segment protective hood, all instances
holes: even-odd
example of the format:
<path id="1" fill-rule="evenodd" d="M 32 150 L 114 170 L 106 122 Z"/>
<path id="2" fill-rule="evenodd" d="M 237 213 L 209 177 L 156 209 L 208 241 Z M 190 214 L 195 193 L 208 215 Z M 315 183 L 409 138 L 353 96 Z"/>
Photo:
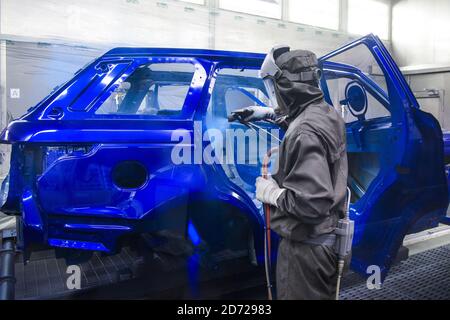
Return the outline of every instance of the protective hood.
<path id="1" fill-rule="evenodd" d="M 323 94 L 318 85 L 318 81 L 320 78 L 320 70 L 318 66 L 317 58 L 315 54 L 309 51 L 300 50 L 286 52 L 276 59 L 276 63 L 281 70 L 281 74 L 275 81 L 276 92 L 280 101 L 278 113 L 283 114 L 288 116 L 288 121 L 294 119 L 304 111 L 306 107 L 313 103 L 323 101 Z M 302 78 L 307 79 L 311 81 L 302 81 Z"/>

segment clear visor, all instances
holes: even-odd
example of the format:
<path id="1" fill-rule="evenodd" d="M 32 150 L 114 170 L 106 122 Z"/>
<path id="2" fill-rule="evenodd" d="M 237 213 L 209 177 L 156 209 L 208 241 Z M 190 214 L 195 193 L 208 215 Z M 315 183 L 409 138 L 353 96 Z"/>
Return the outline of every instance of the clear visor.
<path id="1" fill-rule="evenodd" d="M 268 77 L 275 77 L 280 70 L 273 59 L 273 55 L 269 54 L 264 61 L 260 71 L 260 78 L 264 79 Z"/>
<path id="2" fill-rule="evenodd" d="M 264 79 L 267 77 L 271 77 L 276 78 L 277 74 L 282 71 L 279 68 L 276 64 L 274 57 L 275 52 L 279 50 L 284 50 L 289 51 L 289 47 L 288 46 L 280 45 L 282 46 L 278 46 L 274 47 L 266 57 L 261 67 L 260 72 L 260 78 Z"/>
<path id="3" fill-rule="evenodd" d="M 278 108 L 277 95 L 276 96 L 275 85 L 274 80 L 271 78 L 266 78 L 263 80 L 271 105 L 270 107 L 274 108 Z"/>

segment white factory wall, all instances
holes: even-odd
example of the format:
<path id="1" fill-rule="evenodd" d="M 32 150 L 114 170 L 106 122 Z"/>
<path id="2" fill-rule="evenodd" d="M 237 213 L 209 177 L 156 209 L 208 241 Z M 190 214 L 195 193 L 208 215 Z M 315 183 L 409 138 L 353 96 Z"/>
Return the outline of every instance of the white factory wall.
<path id="1" fill-rule="evenodd" d="M 440 107 L 439 120 L 444 130 L 450 130 L 450 72 L 428 72 L 436 67 L 450 67 L 450 0 L 398 0 L 393 2 L 392 13 L 392 50 L 398 63 L 416 71 L 408 75 L 408 79 L 413 92 L 420 93 L 426 90 L 433 90 L 439 93 L 439 98 L 420 99 L 419 102 L 423 109 Z"/>
<path id="2" fill-rule="evenodd" d="M 99 1 L 85 0 L 1 0 L 1 31 L 4 36 L 31 38 L 46 42 L 80 43 L 107 47 L 123 45 L 142 46 L 206 48 L 266 52 L 275 42 L 285 42 L 295 46 L 307 47 L 321 54 L 353 38 L 333 31 L 317 29 L 272 19 L 223 10 L 213 10 L 211 6 L 215 0 L 207 0 L 204 6 L 181 1 L 169 0 L 103 0 Z"/>
<path id="3" fill-rule="evenodd" d="M 4 45 L 5 57 L 4 69 L 6 70 L 2 87 L 6 89 L 2 95 L 3 103 L 8 107 L 0 109 L 5 113 L 2 118 L 2 127 L 12 120 L 19 117 L 24 114 L 29 107 L 33 106 L 51 92 L 56 86 L 60 85 L 70 79 L 76 71 L 98 56 L 102 54 L 103 50 L 88 48 L 67 46 L 63 45 L 53 45 L 42 43 L 11 41 L 6 41 Z M 14 91 L 19 93 L 19 96 L 13 94 Z"/>
<path id="4" fill-rule="evenodd" d="M 443 64 L 450 65 L 450 0 L 398 0 L 393 2 L 392 15 L 392 50 L 398 62 L 401 66 L 405 66 L 431 64 Z"/>
<path id="5" fill-rule="evenodd" d="M 450 71 L 431 73 L 421 73 L 424 71 L 419 68 L 417 72 L 407 72 L 406 78 L 411 88 L 416 95 L 417 96 L 423 96 L 425 92 L 437 92 L 439 96 L 419 99 L 418 100 L 422 110 L 432 113 L 439 121 L 443 130 L 446 131 L 450 131 Z"/>
<path id="6" fill-rule="evenodd" d="M 103 0 L 99 1 L 85 0 L 38 0 L 1 0 L 5 18 L 2 22 L 2 34 L 9 35 L 30 37 L 44 41 L 53 40 L 60 40 L 72 43 L 87 43 L 108 46 L 112 46 L 124 44 L 133 45 L 148 45 L 169 46 L 175 42 L 178 46 L 201 47 L 208 47 L 208 26 L 209 16 L 207 7 L 197 6 L 188 11 L 185 6 L 175 2 L 144 0 Z"/>
<path id="7" fill-rule="evenodd" d="M 274 44 L 285 43 L 297 48 L 306 48 L 314 51 L 320 56 L 356 38 L 343 32 L 324 29 L 258 16 L 218 9 L 218 0 L 206 0 L 203 6 L 184 1 L 168 0 L 12 0 L 0 0 L 0 95 L 1 124 L 3 128 L 10 119 L 18 117 L 44 97 L 56 86 L 69 79 L 73 73 L 92 59 L 113 47 L 123 46 L 170 47 L 203 48 L 259 52 L 267 52 Z M 341 29 L 345 27 L 346 15 L 342 13 Z M 20 89 L 20 96 L 14 95 L 11 89 L 17 93 L 16 89 Z M 385 42 L 390 49 L 390 41 Z M 284 11 L 283 18 L 288 15 Z"/>
<path id="8" fill-rule="evenodd" d="M 0 0 L 0 96 L 1 124 L 3 128 L 10 119 L 18 117 L 44 97 L 56 86 L 69 79 L 72 74 L 92 59 L 113 47 L 126 46 L 205 48 L 259 52 L 267 52 L 272 45 L 279 43 L 287 43 L 294 47 L 310 49 L 322 55 L 356 38 L 341 32 L 311 27 L 263 17 L 218 9 L 214 4 L 216 0 L 206 0 L 204 6 L 181 1 L 169 0 L 103 0 L 99 1 L 83 0 Z M 20 96 L 13 95 L 11 89 L 20 89 Z"/>

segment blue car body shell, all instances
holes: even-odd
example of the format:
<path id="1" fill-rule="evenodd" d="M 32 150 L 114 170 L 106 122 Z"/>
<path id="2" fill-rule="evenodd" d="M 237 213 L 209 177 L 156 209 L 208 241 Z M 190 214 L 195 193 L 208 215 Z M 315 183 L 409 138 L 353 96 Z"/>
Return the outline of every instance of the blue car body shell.
<path id="1" fill-rule="evenodd" d="M 263 263 L 264 220 L 260 207 L 254 203 L 252 191 L 237 185 L 219 164 L 175 164 L 170 160 L 174 144 L 173 133 L 178 130 L 194 135 L 196 121 L 204 121 L 215 87 L 219 68 L 259 69 L 265 56 L 260 54 L 203 50 L 119 48 L 110 51 L 77 73 L 70 81 L 58 88 L 21 118 L 11 123 L 1 134 L 1 143 L 12 145 L 10 170 L 8 178 L 9 188 L 1 211 L 20 216 L 18 226 L 22 249 L 28 253 L 37 243 L 57 248 L 114 253 L 119 250 L 123 241 L 133 235 L 177 228 L 188 234 L 194 243 L 204 239 L 214 247 L 222 246 L 228 234 L 237 230 L 229 221 L 238 221 L 251 231 L 256 260 Z M 415 98 L 392 58 L 377 37 L 369 35 L 320 59 L 325 79 L 344 77 L 358 82 L 390 111 L 391 117 L 352 122 L 347 125 L 348 147 L 351 163 L 357 165 L 367 156 L 376 157 L 377 175 L 351 206 L 351 218 L 357 223 L 353 251 L 352 268 L 363 275 L 371 264 L 379 266 L 385 277 L 406 234 L 436 226 L 446 214 L 448 203 L 448 192 L 444 167 L 443 137 L 439 124 L 432 116 L 421 111 Z M 181 112 L 175 115 L 97 114 L 96 110 L 118 86 L 139 68 L 152 63 L 188 63 L 194 66 L 193 78 Z M 333 57 L 360 45 L 367 47 L 386 75 L 388 94 L 359 69 L 351 65 L 333 62 Z M 137 173 L 142 165 L 147 173 L 144 181 L 136 188 L 121 188 L 114 179 L 114 170 L 124 162 Z M 252 182 L 260 172 L 260 167 L 250 168 L 242 167 L 242 175 L 249 175 Z M 327 100 L 331 103 L 330 89 L 324 80 L 322 86 Z M 165 83 L 176 81 L 169 73 L 160 75 Z"/>
<path id="2" fill-rule="evenodd" d="M 446 173 L 447 177 L 449 194 L 450 194 L 450 132 L 446 131 L 443 132 L 444 148 L 445 159 L 446 169 Z M 445 224 L 450 225 L 450 217 L 448 216 L 444 218 L 442 222 Z"/>

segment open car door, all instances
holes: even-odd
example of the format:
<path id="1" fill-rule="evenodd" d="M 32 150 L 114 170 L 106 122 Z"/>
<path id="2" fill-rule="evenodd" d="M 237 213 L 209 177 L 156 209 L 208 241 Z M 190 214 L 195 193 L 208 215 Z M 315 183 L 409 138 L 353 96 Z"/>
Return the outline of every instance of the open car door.
<path id="1" fill-rule="evenodd" d="M 448 193 L 445 174 L 442 132 L 437 120 L 430 115 L 419 110 L 419 106 L 401 72 L 379 38 L 373 35 L 368 35 L 319 59 L 324 73 L 321 85 L 328 103 L 332 104 L 343 116 L 347 124 L 347 131 L 349 166 L 349 175 L 348 184 L 352 191 L 351 217 L 355 222 L 355 235 L 353 245 L 352 269 L 365 275 L 369 266 L 379 266 L 384 279 L 400 248 L 406 235 L 424 230 L 435 226 L 445 217 L 448 204 Z"/>

